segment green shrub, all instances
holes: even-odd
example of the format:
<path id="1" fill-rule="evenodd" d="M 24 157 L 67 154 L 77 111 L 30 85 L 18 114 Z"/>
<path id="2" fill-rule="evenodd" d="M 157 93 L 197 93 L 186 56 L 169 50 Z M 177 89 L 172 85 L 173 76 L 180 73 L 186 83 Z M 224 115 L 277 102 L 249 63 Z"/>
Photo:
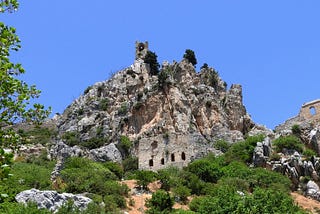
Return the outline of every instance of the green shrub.
<path id="1" fill-rule="evenodd" d="M 92 88 L 92 86 L 88 86 L 84 91 L 84 95 L 86 95 Z"/>
<path id="2" fill-rule="evenodd" d="M 316 156 L 317 155 L 316 152 L 310 149 L 306 148 L 303 152 L 304 153 L 302 153 L 305 157 L 310 158 L 313 156 Z"/>
<path id="3" fill-rule="evenodd" d="M 140 171 L 136 171 L 135 176 L 136 174 L 137 184 L 137 185 L 141 187 L 142 189 L 147 190 L 148 190 L 148 184 L 156 180 L 157 176 L 156 172 L 144 170 L 138 170 Z"/>
<path id="4" fill-rule="evenodd" d="M 107 111 L 109 106 L 109 102 L 110 102 L 108 98 L 105 98 L 100 101 L 98 106 L 99 110 L 106 111 Z"/>
<path id="5" fill-rule="evenodd" d="M 110 161 L 107 162 L 106 163 L 105 161 L 104 166 L 107 168 L 112 172 L 120 179 L 122 178 L 124 174 L 124 169 L 123 171 L 122 165 L 121 165 L 118 163 Z"/>
<path id="6" fill-rule="evenodd" d="M 194 67 L 197 63 L 197 61 L 194 51 L 190 50 L 191 49 L 186 49 L 185 54 L 183 56 L 184 59 L 187 59 Z"/>
<path id="7" fill-rule="evenodd" d="M 125 115 L 128 111 L 128 104 L 125 102 L 126 103 L 122 103 L 120 108 L 118 110 L 118 115 Z"/>
<path id="8" fill-rule="evenodd" d="M 264 136 L 262 135 L 259 135 L 255 136 L 249 136 L 245 141 L 236 143 L 231 146 L 225 154 L 226 158 L 226 159 L 228 162 L 235 161 L 240 161 L 246 163 L 251 163 L 252 161 L 253 153 L 254 149 L 256 146 L 257 142 L 262 142 L 264 138 Z"/>
<path id="9" fill-rule="evenodd" d="M 78 132 L 65 132 L 62 136 L 62 138 L 67 145 L 72 146 L 78 145 L 80 142 L 80 137 Z"/>
<path id="10" fill-rule="evenodd" d="M 200 69 L 202 70 L 203 69 L 207 69 L 208 68 L 208 64 L 206 63 L 204 63 L 201 67 Z"/>
<path id="11" fill-rule="evenodd" d="M 197 213 L 210 213 L 214 214 L 225 213 L 240 213 L 244 214 L 259 213 L 306 213 L 298 207 L 288 193 L 277 190 L 263 189 L 257 189 L 251 194 L 247 194 L 243 193 L 243 196 L 233 188 L 230 188 L 230 186 L 223 185 L 216 188 L 214 194 L 210 196 L 205 196 L 194 198 L 191 202 L 189 206 L 191 210 Z"/>
<path id="12" fill-rule="evenodd" d="M 51 185 L 50 176 L 55 164 L 53 161 L 45 160 L 35 157 L 28 162 L 14 162 L 11 169 L 10 173 L 13 174 L 9 178 L 1 182 L 0 189 L 0 193 L 5 193 L 8 195 L 5 198 L 6 201 L 15 201 L 14 199 L 15 195 L 22 191 L 33 188 L 41 189 L 42 190 L 47 189 L 51 189 Z"/>
<path id="13" fill-rule="evenodd" d="M 28 203 L 26 207 L 23 203 L 10 202 L 0 203 L 0 213 L 3 214 L 51 214 L 53 213 L 46 209 L 38 209 L 37 205 L 34 203 Z"/>
<path id="14" fill-rule="evenodd" d="M 214 148 L 215 148 L 223 152 L 223 153 L 227 152 L 230 147 L 230 144 L 227 142 L 223 140 L 219 140 L 214 143 Z"/>
<path id="15" fill-rule="evenodd" d="M 166 88 L 164 87 L 170 84 L 170 83 L 169 79 L 171 71 L 170 69 L 166 69 L 162 70 L 162 71 L 158 73 L 158 88 L 162 89 Z"/>
<path id="16" fill-rule="evenodd" d="M 21 137 L 22 137 L 24 142 L 31 144 L 40 144 L 45 145 L 49 143 L 53 140 L 54 137 L 56 137 L 57 133 L 53 128 L 43 127 L 39 126 L 35 126 L 27 130 L 19 129 L 18 132 Z"/>
<path id="17" fill-rule="evenodd" d="M 301 134 L 301 130 L 299 125 L 295 124 L 294 124 L 291 129 L 293 134 L 297 136 L 299 136 Z"/>
<path id="18" fill-rule="evenodd" d="M 72 193 L 81 193 L 86 192 L 98 194 L 103 194 L 106 190 L 105 182 L 109 180 L 116 180 L 117 178 L 115 174 L 113 173 L 106 167 L 101 163 L 96 162 L 89 160 L 85 158 L 74 157 L 72 158 L 68 158 L 65 164 L 65 168 L 61 172 L 61 177 L 66 185 L 66 191 Z"/>
<path id="19" fill-rule="evenodd" d="M 173 192 L 175 199 L 183 203 L 184 204 L 186 204 L 188 202 L 188 198 L 191 194 L 191 190 L 185 186 L 180 185 L 176 187 L 173 190 Z"/>
<path id="20" fill-rule="evenodd" d="M 150 74 L 153 75 L 157 75 L 159 72 L 159 68 L 160 66 L 157 60 L 157 56 L 155 52 L 147 51 L 147 53 L 144 60 L 145 63 L 149 64 L 150 68 Z"/>
<path id="21" fill-rule="evenodd" d="M 124 155 L 127 156 L 129 155 L 130 151 L 131 148 L 133 144 L 132 143 L 128 137 L 126 136 L 122 136 L 124 135 L 120 136 L 120 142 L 118 144 L 119 149 L 122 151 L 123 151 Z"/>
<path id="22" fill-rule="evenodd" d="M 129 156 L 122 161 L 122 165 L 124 170 L 124 172 L 130 172 L 134 171 L 138 169 L 138 158 L 130 156 Z"/>
<path id="23" fill-rule="evenodd" d="M 203 159 L 201 159 L 193 162 L 188 165 L 187 170 L 195 174 L 202 180 L 206 182 L 217 182 L 217 180 L 221 177 L 222 173 L 221 171 L 221 167 L 218 163 Z"/>
<path id="24" fill-rule="evenodd" d="M 274 141 L 274 145 L 276 149 L 277 152 L 283 152 L 284 149 L 293 150 L 294 150 L 300 153 L 303 151 L 303 145 L 300 140 L 300 139 L 295 136 L 291 135 L 289 136 L 280 137 L 275 140 Z"/>
<path id="25" fill-rule="evenodd" d="M 173 198 L 171 197 L 169 193 L 162 190 L 159 190 L 152 194 L 152 198 L 146 200 L 146 206 L 150 209 L 145 212 L 151 214 L 160 213 L 169 213 L 173 210 L 172 209 L 174 202 Z"/>
<path id="26" fill-rule="evenodd" d="M 80 142 L 78 145 L 82 146 L 89 149 L 89 150 L 99 148 L 103 146 L 105 144 L 109 142 L 109 139 L 108 138 L 98 137 L 93 137 L 95 138 L 91 138 L 87 140 Z"/>

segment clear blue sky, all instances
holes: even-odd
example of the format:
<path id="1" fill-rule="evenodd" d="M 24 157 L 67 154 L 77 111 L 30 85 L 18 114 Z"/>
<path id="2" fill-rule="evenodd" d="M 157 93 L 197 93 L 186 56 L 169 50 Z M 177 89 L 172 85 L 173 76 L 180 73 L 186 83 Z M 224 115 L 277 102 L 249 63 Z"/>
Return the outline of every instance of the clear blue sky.
<path id="1" fill-rule="evenodd" d="M 226 1 L 211 0 L 191 1 L 166 0 L 156 1 L 138 0 L 134 1 L 126 0 L 108 1 L 104 0 L 82 1 L 69 0 L 39 1 L 20 1 L 21 6 L 17 14 L 0 14 L 0 20 L 15 27 L 22 42 L 22 50 L 13 55 L 13 59 L 22 63 L 27 72 L 23 77 L 28 83 L 36 85 L 43 92 L 39 102 L 53 107 L 53 113 L 61 112 L 90 85 L 109 78 L 111 73 L 131 65 L 134 59 L 134 44 L 136 40 L 149 41 L 149 48 L 157 53 L 160 64 L 163 60 L 180 61 L 186 48 L 195 51 L 198 62 L 197 70 L 205 62 L 216 69 L 229 86 L 233 83 L 240 83 L 243 87 L 244 104 L 255 122 L 273 128 L 287 119 L 298 114 L 300 107 L 303 103 L 320 97 L 320 1 L 271 0 L 265 1 L 250 0 Z"/>

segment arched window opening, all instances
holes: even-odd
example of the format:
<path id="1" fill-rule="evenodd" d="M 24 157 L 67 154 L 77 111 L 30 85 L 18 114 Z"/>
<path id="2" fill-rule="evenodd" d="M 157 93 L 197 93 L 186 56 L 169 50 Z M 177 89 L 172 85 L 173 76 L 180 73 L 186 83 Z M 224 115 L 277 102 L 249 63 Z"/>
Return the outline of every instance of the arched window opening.
<path id="1" fill-rule="evenodd" d="M 164 158 L 162 158 L 161 161 L 161 165 L 164 165 Z"/>
<path id="2" fill-rule="evenodd" d="M 186 156 L 184 152 L 182 152 L 181 154 L 181 158 L 184 162 L 186 160 Z"/>
<path id="3" fill-rule="evenodd" d="M 311 115 L 315 115 L 316 113 L 316 111 L 315 106 L 314 108 L 313 106 L 309 108 L 310 112 Z"/>
<path id="4" fill-rule="evenodd" d="M 152 167 L 153 167 L 153 159 L 150 159 L 149 162 L 149 166 Z"/>
<path id="5" fill-rule="evenodd" d="M 173 154 L 171 154 L 171 161 L 174 162 L 175 160 L 175 155 Z"/>

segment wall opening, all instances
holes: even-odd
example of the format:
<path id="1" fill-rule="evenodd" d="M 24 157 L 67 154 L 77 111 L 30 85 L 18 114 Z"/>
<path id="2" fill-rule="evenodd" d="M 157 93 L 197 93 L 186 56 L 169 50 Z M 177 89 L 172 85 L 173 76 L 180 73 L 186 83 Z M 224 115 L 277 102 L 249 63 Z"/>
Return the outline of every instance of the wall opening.
<path id="1" fill-rule="evenodd" d="M 173 154 L 171 154 L 171 161 L 174 162 L 175 160 L 175 155 Z"/>
<path id="2" fill-rule="evenodd" d="M 183 161 L 186 160 L 186 156 L 184 152 L 181 153 L 181 158 Z"/>
<path id="3" fill-rule="evenodd" d="M 151 145 L 152 149 L 153 150 L 157 148 L 158 146 L 158 142 L 157 141 L 153 141 Z"/>
<path id="4" fill-rule="evenodd" d="M 161 165 L 164 165 L 164 158 L 162 158 L 161 161 Z"/>
<path id="5" fill-rule="evenodd" d="M 316 114 L 316 110 L 315 107 L 311 106 L 309 109 L 310 113 L 312 116 Z"/>
<path id="6" fill-rule="evenodd" d="M 149 162 L 149 166 L 152 167 L 153 167 L 153 159 L 150 159 Z"/>

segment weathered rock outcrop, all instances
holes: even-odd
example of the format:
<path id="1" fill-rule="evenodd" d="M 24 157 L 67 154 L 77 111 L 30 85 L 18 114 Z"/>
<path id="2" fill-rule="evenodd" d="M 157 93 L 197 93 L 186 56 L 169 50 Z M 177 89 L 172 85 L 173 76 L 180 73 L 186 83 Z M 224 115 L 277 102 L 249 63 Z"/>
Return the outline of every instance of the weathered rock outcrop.
<path id="1" fill-rule="evenodd" d="M 42 191 L 35 189 L 30 189 L 17 194 L 15 198 L 17 202 L 26 204 L 29 202 L 35 202 L 40 210 L 40 208 L 45 208 L 49 210 L 54 212 L 54 213 L 58 211 L 59 208 L 65 204 L 68 200 L 72 200 L 75 206 L 81 210 L 83 210 L 87 208 L 88 204 L 93 201 L 89 198 L 81 195 L 76 195 L 68 193 L 64 193 L 60 194 L 55 191 Z"/>
<path id="2" fill-rule="evenodd" d="M 196 157 L 200 157 L 210 152 L 219 153 L 213 146 L 214 142 L 221 139 L 231 142 L 243 141 L 243 136 L 249 132 L 254 125 L 242 102 L 242 87 L 236 84 L 232 85 L 229 90 L 213 68 L 203 68 L 198 74 L 195 70 L 194 66 L 185 59 L 179 63 L 175 62 L 171 64 L 165 62 L 159 75 L 150 75 L 149 65 L 144 63 L 142 59 L 137 59 L 133 65 L 120 71 L 107 81 L 97 83 L 87 89 L 84 94 L 77 99 L 65 110 L 63 114 L 55 118 L 61 138 L 65 133 L 76 133 L 79 142 L 85 142 L 95 138 L 103 139 L 104 144 L 102 148 L 91 150 L 89 156 L 93 159 L 102 161 L 111 159 L 109 158 L 106 145 L 118 145 L 120 135 L 128 136 L 134 143 L 132 154 L 138 157 L 140 168 L 157 169 L 164 167 L 169 164 L 184 165 Z M 112 147 L 114 151 L 111 160 L 118 161 L 119 157 L 116 147 Z M 184 154 L 182 158 L 173 158 L 181 155 Z M 67 139 L 62 140 L 68 144 Z"/>

